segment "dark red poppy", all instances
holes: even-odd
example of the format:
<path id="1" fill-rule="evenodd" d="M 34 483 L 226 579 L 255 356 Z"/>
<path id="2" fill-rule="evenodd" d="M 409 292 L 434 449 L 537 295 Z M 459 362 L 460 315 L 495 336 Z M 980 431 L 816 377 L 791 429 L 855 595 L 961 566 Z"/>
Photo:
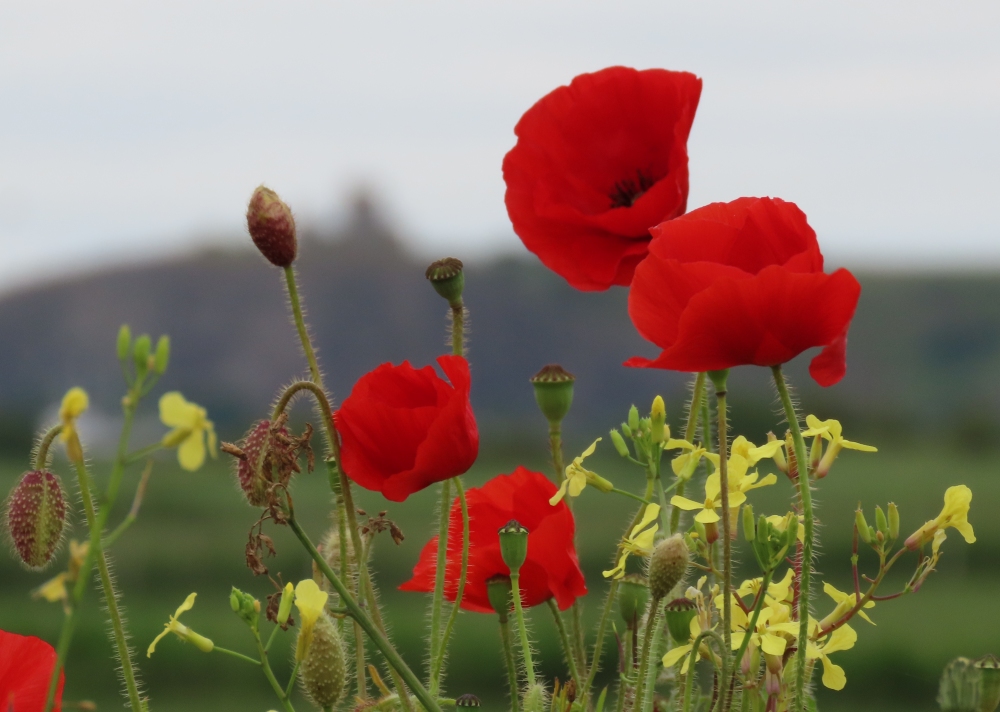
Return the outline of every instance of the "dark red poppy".
<path id="1" fill-rule="evenodd" d="M 0 631 L 0 708 L 5 712 L 9 709 L 19 712 L 40 712 L 44 709 L 50 680 L 57 658 L 54 648 L 40 638 Z M 56 694 L 54 710 L 60 712 L 64 676 L 61 672 Z"/>
<path id="2" fill-rule="evenodd" d="M 574 517 L 563 500 L 553 507 L 548 501 L 556 492 L 556 486 L 542 474 L 519 467 L 512 474 L 496 476 L 480 488 L 471 488 L 466 494 L 470 520 L 470 548 L 467 581 L 462 600 L 462 609 L 490 613 L 494 611 L 489 601 L 486 580 L 497 575 L 510 575 L 501 555 L 498 530 L 514 518 L 529 530 L 527 558 L 520 571 L 520 586 L 524 605 L 535 606 L 553 597 L 563 611 L 587 591 L 574 546 Z M 455 600 L 461 568 L 462 538 L 462 515 L 457 497 L 450 510 L 446 571 L 445 596 L 450 602 Z M 400 590 L 426 592 L 434 591 L 438 540 L 435 535 L 423 548 L 411 579 L 400 586 Z"/>
<path id="3" fill-rule="evenodd" d="M 633 357 L 625 365 L 695 372 L 728 368 L 740 365 L 772 366 L 783 364 L 811 347 L 824 348 L 811 362 L 810 374 L 822 387 L 839 382 L 846 370 L 846 337 L 860 293 L 860 284 L 845 268 L 826 275 L 815 233 L 795 204 L 771 198 L 741 198 L 730 203 L 711 204 L 651 229 L 653 236 L 649 257 L 637 268 L 629 299 L 629 313 L 639 333 L 664 350 L 656 359 Z"/>
<path id="4" fill-rule="evenodd" d="M 367 489 L 381 492 L 388 499 L 401 503 L 411 494 L 432 484 L 466 472 L 477 458 L 479 440 L 477 426 L 469 400 L 470 376 L 468 363 L 463 357 L 447 355 L 436 359 L 449 381 L 440 378 L 431 365 L 416 370 L 406 361 L 399 365 L 383 364 L 361 378 L 335 415 L 335 423 L 342 440 L 341 459 L 345 471 L 352 481 Z"/>
<path id="5" fill-rule="evenodd" d="M 688 168 L 687 141 L 702 88 L 701 80 L 689 73 L 655 69 L 640 71 L 625 67 L 612 67 L 575 77 L 572 82 L 549 93 L 526 112 L 516 126 L 517 144 L 505 157 L 503 164 L 508 215 L 525 246 L 578 290 L 594 291 L 630 283 L 636 266 L 646 256 L 650 226 L 685 213 L 688 192 Z"/>

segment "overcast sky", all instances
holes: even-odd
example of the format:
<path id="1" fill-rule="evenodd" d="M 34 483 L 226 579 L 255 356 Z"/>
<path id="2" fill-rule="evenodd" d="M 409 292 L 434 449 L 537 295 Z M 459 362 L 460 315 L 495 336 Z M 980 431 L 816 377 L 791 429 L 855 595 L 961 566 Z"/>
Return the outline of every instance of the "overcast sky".
<path id="1" fill-rule="evenodd" d="M 513 144 L 513 125 L 535 100 L 577 74 L 615 64 L 688 70 L 704 78 L 704 91 L 690 140 L 691 206 L 748 195 L 776 195 L 801 204 L 834 260 L 852 265 L 1000 265 L 1000 2 L 982 2 L 664 2 L 586 1 L 418 2 L 76 2 L 49 2 L 3 2 L 0 12 L 0 287 L 97 264 L 175 253 L 208 240 L 241 240 L 245 203 L 254 186 L 264 181 L 284 196 L 303 221 L 334 221 L 352 187 L 363 181 L 381 192 L 396 224 L 420 253 L 466 257 L 523 249 L 512 234 L 503 204 L 502 157 Z"/>

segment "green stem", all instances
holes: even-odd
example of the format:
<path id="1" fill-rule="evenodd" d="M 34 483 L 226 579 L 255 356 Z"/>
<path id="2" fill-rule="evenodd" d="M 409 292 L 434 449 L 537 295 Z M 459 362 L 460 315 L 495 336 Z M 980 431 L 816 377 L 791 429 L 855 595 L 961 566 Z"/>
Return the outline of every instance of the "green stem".
<path id="1" fill-rule="evenodd" d="M 643 637 L 643 642 L 640 654 L 638 676 L 633 708 L 637 712 L 641 712 L 645 694 L 651 645 L 654 629 L 658 627 L 660 603 L 662 599 L 652 599 L 650 606 L 650 612 Z"/>
<path id="2" fill-rule="evenodd" d="M 753 634 L 767 595 L 767 589 L 773 575 L 773 570 L 765 572 L 763 577 L 760 590 L 743 640 L 733 660 L 733 676 L 736 676 L 736 671 L 742 664 L 742 659 L 747 649 Z"/>
<path id="3" fill-rule="evenodd" d="M 688 669 L 686 677 L 683 701 L 682 712 L 690 712 L 691 698 L 691 694 L 694 676 L 694 670 L 700 645 L 705 638 L 709 638 L 716 643 L 720 653 L 722 660 L 729 651 L 724 649 L 722 640 L 718 633 L 712 630 L 703 630 L 696 638 L 689 654 Z"/>
<path id="4" fill-rule="evenodd" d="M 460 298 L 457 302 L 450 305 L 451 309 L 452 354 L 459 356 L 464 355 L 465 344 L 464 341 L 464 304 Z"/>
<path id="5" fill-rule="evenodd" d="M 806 676 L 809 615 L 811 600 L 811 573 L 813 562 L 814 532 L 814 521 L 806 449 L 797 415 L 780 365 L 772 367 L 773 378 L 781 400 L 793 439 L 797 469 L 797 479 L 804 521 L 804 531 L 801 570 L 800 589 L 797 612 L 800 624 L 796 655 L 796 675 L 794 683 L 795 709 L 806 711 Z"/>
<path id="6" fill-rule="evenodd" d="M 143 472 L 138 484 L 129 513 L 117 527 L 109 534 L 102 539 L 102 548 L 106 550 L 117 541 L 124 532 L 136 521 L 140 507 L 144 498 L 147 485 L 152 472 L 153 464 L 151 460 Z"/>
<path id="7" fill-rule="evenodd" d="M 129 465 L 147 458 L 154 453 L 163 448 L 162 442 L 159 441 L 125 456 L 124 463 L 125 465 Z"/>
<path id="8" fill-rule="evenodd" d="M 91 487 L 89 475 L 82 460 L 73 462 L 76 468 L 87 522 L 90 529 L 90 549 L 95 551 L 101 583 L 113 630 L 113 635 L 130 704 L 132 710 L 145 710 L 139 694 L 134 667 L 123 622 L 114 589 L 107 560 L 101 545 L 101 529 L 91 494 Z"/>
<path id="9" fill-rule="evenodd" d="M 49 450 L 53 441 L 62 431 L 61 424 L 52 427 L 48 430 L 39 442 L 34 461 L 34 466 L 35 470 L 45 470 L 48 463 L 48 456 Z"/>
<path id="10" fill-rule="evenodd" d="M 338 592 L 347 609 L 347 614 L 356 620 L 386 659 L 390 666 L 399 673 L 428 712 L 440 712 L 440 708 L 385 636 L 349 593 L 345 585 L 333 571 L 294 517 L 290 515 L 288 524 L 309 553 L 320 570 Z"/>
<path id="11" fill-rule="evenodd" d="M 695 378 L 684 434 L 684 440 L 693 443 L 701 410 L 705 387 L 706 372 L 699 372 Z M 677 532 L 679 528 L 681 512 L 680 508 L 672 507 L 669 532 L 672 534 Z M 683 497 L 686 483 L 680 480 L 677 485 L 676 494 Z"/>
<path id="12" fill-rule="evenodd" d="M 535 672 L 527 629 L 523 612 L 519 582 L 519 571 L 511 571 L 512 595 L 520 634 L 521 650 L 525 668 L 528 686 L 530 688 L 535 686 Z"/>
<path id="13" fill-rule="evenodd" d="M 517 677 L 517 672 L 510 632 L 508 618 L 500 618 L 500 630 L 510 689 L 511 703 L 511 708 L 512 712 L 519 712 L 519 689 Z"/>
<path id="14" fill-rule="evenodd" d="M 573 648 L 568 635 L 560 612 L 558 606 L 553 598 L 549 598 L 547 602 L 549 608 L 552 614 L 571 676 L 578 689 L 580 689 L 581 682 Z"/>
<path id="15" fill-rule="evenodd" d="M 450 637 L 461 606 L 465 589 L 468 569 L 470 546 L 470 517 L 463 484 L 459 476 L 452 479 L 456 486 L 462 514 L 463 530 L 461 570 L 455 600 L 448 618 L 440 643 L 438 654 L 432 673 L 432 679 L 437 679 L 437 689 L 431 694 L 436 694 L 440 688 L 440 683 Z"/>
<path id="16" fill-rule="evenodd" d="M 322 378 L 312 344 L 305 323 L 293 265 L 284 268 L 285 280 L 289 301 L 292 311 L 295 324 L 310 370 L 313 382 L 323 390 Z"/>
<path id="17" fill-rule="evenodd" d="M 610 492 L 618 494 L 640 502 L 646 505 L 650 504 L 650 501 L 641 497 L 640 496 L 628 491 L 615 488 L 611 488 Z"/>
<path id="18" fill-rule="evenodd" d="M 724 663 L 730 652 L 732 611 L 732 546 L 728 472 L 728 451 L 727 394 L 724 380 L 717 382 L 717 396 L 718 440 L 721 510 L 723 537 L 723 635 L 725 646 L 723 657 Z M 727 679 L 723 675 L 722 682 Z"/>
<path id="19" fill-rule="evenodd" d="M 429 669 L 428 689 L 431 695 L 437 696 L 440 686 L 438 660 L 442 647 L 442 633 L 441 618 L 444 599 L 444 589 L 447 564 L 447 555 L 448 535 L 450 516 L 450 480 L 446 480 L 441 483 L 441 495 L 439 509 L 439 528 L 434 591 L 432 598 L 429 649 L 429 658 L 431 662 Z"/>
<path id="20" fill-rule="evenodd" d="M 582 693 L 588 697 L 598 670 L 609 617 L 617 592 L 619 580 L 612 580 L 599 623 L 587 679 Z M 629 531 L 636 525 L 630 525 Z"/>
<path id="21" fill-rule="evenodd" d="M 664 630 L 664 625 L 657 625 L 654 631 L 654 635 L 652 643 L 651 658 L 646 680 L 646 689 L 644 698 L 640 710 L 653 709 L 652 705 L 652 701 L 655 690 L 655 685 L 658 674 L 658 665 L 655 661 L 659 658 L 661 649 L 661 641 Z"/>
<path id="22" fill-rule="evenodd" d="M 285 689 L 285 694 L 286 698 L 290 696 L 296 680 L 300 665 L 300 661 L 296 661 L 294 666 L 288 683 Z"/>
<path id="23" fill-rule="evenodd" d="M 217 645 L 213 646 L 213 652 L 219 652 L 248 662 L 257 666 L 261 666 L 260 660 L 255 659 L 235 651 L 227 649 Z"/>
<path id="24" fill-rule="evenodd" d="M 268 657 L 263 645 L 258 631 L 254 626 L 253 631 L 258 651 L 261 666 L 264 674 L 282 705 L 285 712 L 294 712 L 294 709 L 283 688 L 277 680 L 269 664 Z"/>

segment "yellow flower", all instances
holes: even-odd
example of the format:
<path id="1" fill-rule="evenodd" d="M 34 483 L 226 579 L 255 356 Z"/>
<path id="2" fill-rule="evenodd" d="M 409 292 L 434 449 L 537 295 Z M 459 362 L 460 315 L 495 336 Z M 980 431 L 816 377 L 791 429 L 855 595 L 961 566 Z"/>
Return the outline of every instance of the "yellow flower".
<path id="1" fill-rule="evenodd" d="M 313 628 L 320 616 L 324 614 L 329 596 L 326 592 L 322 591 L 313 579 L 307 579 L 299 582 L 295 589 L 295 598 L 294 602 L 299 611 L 301 619 L 300 632 L 296 649 L 296 660 L 300 661 L 305 658 L 311 641 Z"/>
<path id="2" fill-rule="evenodd" d="M 83 459 L 83 455 L 76 426 L 76 420 L 89 408 L 89 398 L 87 394 L 82 388 L 74 387 L 69 390 L 63 398 L 59 412 L 59 416 L 62 427 L 60 437 L 61 441 L 66 443 L 67 453 L 71 461 L 77 462 Z"/>
<path id="3" fill-rule="evenodd" d="M 934 519 L 927 522 L 906 540 L 905 545 L 909 550 L 915 550 L 930 541 L 934 540 L 936 554 L 944 537 L 937 538 L 937 534 L 947 528 L 952 527 L 958 530 L 969 544 L 974 543 L 976 539 L 972 526 L 968 521 L 968 514 L 972 497 L 971 489 L 964 485 L 960 485 L 947 488 L 944 498 L 944 506 L 940 514 Z"/>
<path id="4" fill-rule="evenodd" d="M 830 661 L 828 654 L 852 648 L 857 640 L 857 633 L 848 625 L 844 625 L 832 633 L 822 645 L 811 641 L 807 645 L 807 658 L 812 659 L 822 659 L 823 669 L 822 683 L 829 689 L 842 690 L 846 684 L 846 676 L 842 668 Z"/>
<path id="5" fill-rule="evenodd" d="M 793 579 L 793 571 L 789 568 L 781 581 L 773 581 L 769 583 L 767 590 L 766 595 L 780 602 L 787 602 L 791 600 L 790 596 Z M 756 597 L 762 583 L 762 577 L 749 580 L 745 580 L 735 592 L 737 596 L 744 597 L 752 595 Z"/>
<path id="6" fill-rule="evenodd" d="M 595 452 L 597 443 L 603 439 L 598 437 L 581 455 L 575 458 L 570 465 L 565 468 L 565 477 L 557 492 L 549 501 L 550 505 L 554 506 L 565 497 L 567 493 L 572 497 L 577 497 L 589 482 L 603 492 L 610 492 L 614 487 L 609 481 L 593 472 L 586 469 L 582 466 L 583 460 Z"/>
<path id="7" fill-rule="evenodd" d="M 850 594 L 840 591 L 828 583 L 824 583 L 824 592 L 833 599 L 836 604 L 835 609 L 819 623 L 819 628 L 823 629 L 835 623 L 856 606 L 858 599 L 855 593 Z M 863 610 L 859 610 L 858 615 L 871 624 L 876 625 Z M 875 607 L 875 602 L 870 600 L 864 604 L 863 609 L 869 609 Z"/>
<path id="8" fill-rule="evenodd" d="M 827 474 L 834 461 L 842 449 L 851 449 L 866 452 L 878 452 L 875 447 L 847 440 L 842 437 L 842 424 L 833 418 L 821 422 L 815 415 L 808 415 L 806 419 L 808 429 L 802 433 L 803 437 L 808 437 L 812 436 L 817 438 L 816 447 L 820 438 L 828 441 L 827 449 L 816 468 L 816 478 L 822 478 Z"/>
<path id="9" fill-rule="evenodd" d="M 739 435 L 732 443 L 730 447 L 731 456 L 738 455 L 747 460 L 748 466 L 753 466 L 763 459 L 773 458 L 784 446 L 784 442 L 777 440 L 771 440 L 763 446 L 757 447 L 743 436 Z"/>
<path id="10" fill-rule="evenodd" d="M 790 513 L 784 516 L 780 515 L 770 515 L 765 518 L 773 527 L 779 531 L 784 532 L 789 523 L 789 517 L 794 515 Z M 796 531 L 796 537 L 799 542 L 804 542 L 804 517 L 798 514 L 798 519 L 799 525 Z"/>
<path id="11" fill-rule="evenodd" d="M 748 644 L 748 651 L 752 651 L 759 646 L 764 654 L 781 657 L 784 653 L 788 642 L 794 640 L 799 628 L 799 623 L 791 621 L 791 607 L 781 602 L 768 597 L 766 607 L 761 610 L 754 630 L 749 632 L 751 638 Z M 739 606 L 733 606 L 732 611 L 732 626 L 734 634 L 731 643 L 733 651 L 739 649 L 748 633 L 750 617 Z"/>
<path id="12" fill-rule="evenodd" d="M 671 462 L 671 467 L 675 476 L 682 480 L 687 481 L 692 477 L 702 457 L 707 454 L 707 450 L 703 447 L 697 447 L 685 440 L 671 439 L 664 445 L 664 449 L 680 449 L 686 451 L 675 457 Z"/>
<path id="13" fill-rule="evenodd" d="M 774 484 L 777 480 L 774 474 L 770 474 L 758 482 L 758 473 L 746 474 L 749 466 L 748 459 L 738 454 L 729 458 L 727 475 L 729 494 L 729 504 L 731 515 L 734 521 L 739 508 L 746 500 L 746 493 L 752 489 Z M 701 503 L 676 495 L 671 498 L 671 505 L 687 511 L 702 510 L 695 516 L 695 520 L 704 524 L 717 523 L 721 518 L 715 510 L 721 508 L 721 491 L 719 470 L 717 470 L 706 479 L 705 488 L 705 501 Z M 709 453 L 704 456 L 718 467 L 718 455 Z"/>
<path id="14" fill-rule="evenodd" d="M 197 595 L 196 593 L 191 593 L 170 618 L 164 629 L 151 643 L 147 651 L 147 657 L 150 657 L 155 650 L 157 643 L 169 633 L 174 633 L 182 640 L 190 642 L 203 652 L 211 652 L 214 648 L 214 642 L 194 632 L 178 620 L 181 614 L 192 609 Z"/>
<path id="15" fill-rule="evenodd" d="M 616 567 L 603 572 L 604 577 L 618 579 L 624 576 L 626 560 L 630 554 L 648 556 L 652 553 L 655 535 L 659 527 L 658 519 L 660 511 L 660 505 L 652 503 L 646 506 L 642 519 L 632 530 L 623 543 L 621 556 Z"/>
<path id="16" fill-rule="evenodd" d="M 163 394 L 159 403 L 161 421 L 167 426 L 175 429 L 163 437 L 162 444 L 166 448 L 178 447 L 178 459 L 182 468 L 189 471 L 196 471 L 205 462 L 206 444 L 212 457 L 216 457 L 216 438 L 213 422 L 207 419 L 206 409 L 187 401 L 178 391 Z"/>

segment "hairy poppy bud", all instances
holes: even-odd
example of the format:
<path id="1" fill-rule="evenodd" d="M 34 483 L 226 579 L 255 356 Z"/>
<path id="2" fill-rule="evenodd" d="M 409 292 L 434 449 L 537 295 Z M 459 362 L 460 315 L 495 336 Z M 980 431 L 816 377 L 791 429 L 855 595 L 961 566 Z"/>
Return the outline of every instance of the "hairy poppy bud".
<path id="1" fill-rule="evenodd" d="M 267 260 L 279 267 L 289 267 L 294 261 L 297 254 L 297 246 L 295 221 L 290 209 L 278 196 L 275 192 L 261 185 L 254 192 L 249 203 L 247 213 L 247 222 L 248 230 L 255 245 Z"/>
<path id="2" fill-rule="evenodd" d="M 689 564 L 689 551 L 681 535 L 676 534 L 660 542 L 655 548 L 651 556 L 648 573 L 650 590 L 654 603 L 667 596 L 677 583 L 683 578 Z"/>
<path id="3" fill-rule="evenodd" d="M 630 574 L 619 580 L 618 597 L 618 605 L 620 614 L 628 629 L 633 630 L 644 613 L 648 602 L 649 591 L 647 582 L 644 578 L 635 574 Z"/>
<path id="4" fill-rule="evenodd" d="M 300 669 L 303 690 L 316 706 L 323 708 L 336 706 L 344 691 L 346 680 L 345 654 L 342 641 L 336 627 L 326 614 L 321 614 L 312 627 L 310 642 L 304 658 L 301 662 Z"/>
<path id="5" fill-rule="evenodd" d="M 449 257 L 434 262 L 426 269 L 425 276 L 431 283 L 436 292 L 442 297 L 447 300 L 452 307 L 460 308 L 462 304 L 462 296 L 464 288 L 464 280 L 463 263 L 456 258 Z"/>
<path id="6" fill-rule="evenodd" d="M 236 460 L 237 475 L 240 487 L 251 505 L 257 507 L 267 506 L 268 502 L 267 492 L 272 482 L 273 465 L 268 450 L 271 445 L 271 422 L 266 419 L 256 424 L 245 436 L 242 450 L 245 456 Z M 287 437 L 288 433 L 285 428 L 281 428 L 279 434 Z"/>
<path id="7" fill-rule="evenodd" d="M 7 524 L 16 552 L 24 564 L 33 569 L 40 569 L 49 563 L 61 538 L 66 518 L 66 502 L 59 478 L 51 472 L 38 470 L 25 473 L 10 494 L 7 503 Z"/>
<path id="8" fill-rule="evenodd" d="M 575 377 L 557 364 L 549 364 L 542 368 L 535 376 L 530 379 L 533 386 L 536 400 L 543 414 L 551 424 L 560 424 L 570 409 L 573 399 Z"/>
<path id="9" fill-rule="evenodd" d="M 687 598 L 683 597 L 668 602 L 665 607 L 665 615 L 668 629 L 675 642 L 686 645 L 690 640 L 690 623 L 697 613 L 697 606 L 695 602 Z"/>
<path id="10" fill-rule="evenodd" d="M 518 522 L 512 519 L 503 527 L 499 531 L 500 549 L 503 560 L 512 573 L 517 573 L 527 558 L 528 537 L 529 531 Z"/>
<path id="11" fill-rule="evenodd" d="M 620 432 L 616 429 L 612 429 L 610 432 L 610 436 L 613 444 L 616 450 L 621 457 L 626 458 L 630 457 L 630 451 L 625 441 Z"/>
<path id="12" fill-rule="evenodd" d="M 123 324 L 120 328 L 117 339 L 116 346 L 117 357 L 121 361 L 127 361 L 131 352 L 132 342 L 130 329 L 127 324 Z"/>

